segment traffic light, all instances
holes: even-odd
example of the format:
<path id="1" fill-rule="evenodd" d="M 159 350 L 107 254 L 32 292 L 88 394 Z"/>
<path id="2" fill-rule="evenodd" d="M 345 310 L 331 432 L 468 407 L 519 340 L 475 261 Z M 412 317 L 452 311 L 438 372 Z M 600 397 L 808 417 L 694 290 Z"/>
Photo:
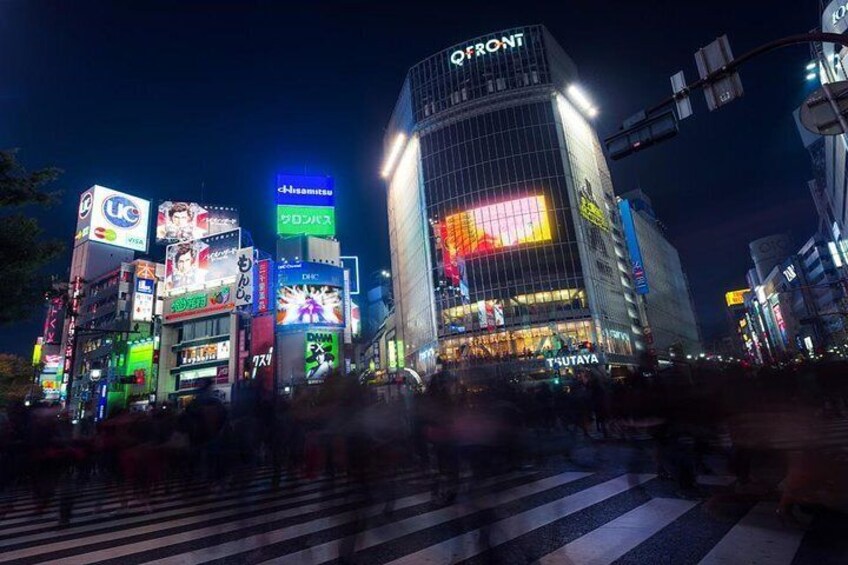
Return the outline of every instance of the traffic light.
<path id="1" fill-rule="evenodd" d="M 620 132 L 605 139 L 605 144 L 611 160 L 617 160 L 644 149 L 676 135 L 679 131 L 678 122 L 673 110 L 669 109 L 648 117 L 643 110 L 625 121 Z"/>

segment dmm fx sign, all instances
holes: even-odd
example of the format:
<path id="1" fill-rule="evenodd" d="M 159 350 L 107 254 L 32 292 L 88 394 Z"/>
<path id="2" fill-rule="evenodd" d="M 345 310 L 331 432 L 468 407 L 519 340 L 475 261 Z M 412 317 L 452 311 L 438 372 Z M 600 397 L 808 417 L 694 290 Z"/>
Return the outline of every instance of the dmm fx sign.
<path id="1" fill-rule="evenodd" d="M 546 362 L 549 368 L 553 369 L 571 367 L 585 367 L 598 366 L 603 362 L 600 356 L 594 353 L 589 353 L 587 354 L 580 354 L 560 356 L 547 359 Z"/>
<path id="2" fill-rule="evenodd" d="M 461 66 L 468 60 L 505 50 L 524 46 L 524 33 L 516 33 L 508 36 L 504 36 L 500 38 L 493 38 L 452 52 L 449 57 L 450 62 L 456 66 Z"/>

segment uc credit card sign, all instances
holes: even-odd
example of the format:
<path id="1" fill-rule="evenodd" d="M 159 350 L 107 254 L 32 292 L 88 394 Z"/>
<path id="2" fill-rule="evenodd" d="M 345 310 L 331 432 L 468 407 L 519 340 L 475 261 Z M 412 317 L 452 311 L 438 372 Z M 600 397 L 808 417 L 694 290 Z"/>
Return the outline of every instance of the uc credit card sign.
<path id="1" fill-rule="evenodd" d="M 143 252 L 147 251 L 150 211 L 150 201 L 102 186 L 96 185 L 81 194 L 78 215 L 75 245 L 88 241 L 94 241 L 108 245 Z"/>

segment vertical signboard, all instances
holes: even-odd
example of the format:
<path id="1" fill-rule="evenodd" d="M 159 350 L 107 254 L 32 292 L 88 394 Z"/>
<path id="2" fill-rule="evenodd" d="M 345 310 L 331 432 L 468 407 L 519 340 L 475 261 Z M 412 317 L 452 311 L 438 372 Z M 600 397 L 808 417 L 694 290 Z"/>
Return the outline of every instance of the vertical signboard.
<path id="1" fill-rule="evenodd" d="M 254 247 L 247 247 L 239 250 L 237 262 L 238 268 L 238 273 L 236 283 L 235 306 L 250 306 L 253 302 L 254 282 L 253 284 L 254 272 Z"/>
<path id="2" fill-rule="evenodd" d="M 274 340 L 275 320 L 272 314 L 253 317 L 251 328 L 251 336 L 250 353 L 251 357 L 250 370 L 250 379 L 259 381 L 262 391 L 272 392 L 274 388 L 274 373 L 275 369 L 274 356 Z"/>
<path id="3" fill-rule="evenodd" d="M 635 290 L 637 294 L 643 295 L 648 294 L 649 290 L 647 277 L 644 267 L 631 209 L 629 201 L 622 199 L 619 203 L 619 208 L 626 242 L 631 259 Z"/>
<path id="4" fill-rule="evenodd" d="M 55 345 L 61 343 L 61 332 L 64 322 L 64 301 L 61 296 L 50 299 L 42 335 L 45 344 L 51 344 Z"/>
<path id="5" fill-rule="evenodd" d="M 261 314 L 271 311 L 271 292 L 273 287 L 272 278 L 273 274 L 272 269 L 272 261 L 269 259 L 263 259 L 255 262 L 255 268 L 254 305 L 254 314 Z"/>
<path id="6" fill-rule="evenodd" d="M 132 314 L 131 318 L 133 322 L 151 322 L 154 310 L 155 296 L 155 264 L 145 261 L 138 261 L 136 264 L 135 281 L 132 305 Z"/>

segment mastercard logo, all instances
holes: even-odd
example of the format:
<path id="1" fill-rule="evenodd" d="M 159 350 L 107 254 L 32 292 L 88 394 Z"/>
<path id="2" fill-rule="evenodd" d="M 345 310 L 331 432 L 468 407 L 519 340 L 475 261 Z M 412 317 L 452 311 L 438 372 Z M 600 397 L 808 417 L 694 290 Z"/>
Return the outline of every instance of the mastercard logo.
<path id="1" fill-rule="evenodd" d="M 93 233 L 96 238 L 105 240 L 111 242 L 115 241 L 117 237 L 116 231 L 107 228 L 97 227 Z"/>

